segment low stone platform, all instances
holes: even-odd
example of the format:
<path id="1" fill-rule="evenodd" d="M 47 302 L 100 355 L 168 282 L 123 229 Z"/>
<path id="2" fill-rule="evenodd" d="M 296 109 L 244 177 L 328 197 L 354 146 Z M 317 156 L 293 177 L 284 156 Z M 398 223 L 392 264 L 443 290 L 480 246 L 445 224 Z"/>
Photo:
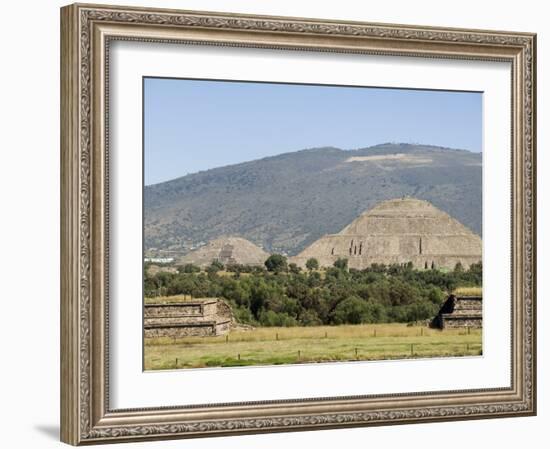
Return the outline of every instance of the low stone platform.
<path id="1" fill-rule="evenodd" d="M 192 336 L 214 336 L 226 334 L 234 326 L 235 322 L 231 309 L 228 304 L 217 298 L 197 298 L 192 300 L 175 303 L 144 304 L 144 329 L 146 338 L 159 337 L 181 338 Z"/>
<path id="2" fill-rule="evenodd" d="M 432 321 L 431 326 L 442 329 L 451 328 L 482 328 L 482 296 L 460 296 L 450 295 L 441 308 L 437 316 Z"/>

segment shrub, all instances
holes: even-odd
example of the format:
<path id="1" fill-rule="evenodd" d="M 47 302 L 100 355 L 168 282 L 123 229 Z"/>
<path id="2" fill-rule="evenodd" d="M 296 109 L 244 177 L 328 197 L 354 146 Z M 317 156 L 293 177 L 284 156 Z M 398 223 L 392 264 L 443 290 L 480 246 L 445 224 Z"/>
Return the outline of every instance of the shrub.
<path id="1" fill-rule="evenodd" d="M 271 327 L 290 327 L 298 325 L 296 319 L 284 313 L 275 312 L 271 310 L 266 310 L 268 311 L 264 311 L 260 314 L 259 321 L 261 325 Z"/>
<path id="2" fill-rule="evenodd" d="M 186 264 L 183 266 L 178 267 L 178 271 L 181 273 L 196 273 L 200 272 L 200 267 L 193 265 L 195 264 L 190 263 L 188 264 Z"/>
<path id="3" fill-rule="evenodd" d="M 234 308 L 233 309 L 233 313 L 235 318 L 237 322 L 250 325 L 254 325 L 257 323 L 256 322 L 251 312 L 248 308 L 238 307 Z"/>
<path id="4" fill-rule="evenodd" d="M 216 272 L 220 271 L 224 269 L 224 264 L 219 261 L 220 260 L 214 259 L 208 269 L 208 271 L 212 272 Z"/>
<path id="5" fill-rule="evenodd" d="M 334 310 L 333 318 L 335 324 L 359 324 L 364 322 L 367 320 L 368 308 L 365 301 L 355 296 L 351 296 L 339 303 Z"/>
<path id="6" fill-rule="evenodd" d="M 455 266 L 453 271 L 458 274 L 461 273 L 465 272 L 464 271 L 463 264 L 462 266 L 461 262 L 457 262 Z"/>
<path id="7" fill-rule="evenodd" d="M 309 258 L 306 262 L 306 268 L 310 271 L 317 270 L 319 267 L 319 263 L 317 259 L 313 258 Z"/>
<path id="8" fill-rule="evenodd" d="M 281 272 L 287 270 L 287 258 L 279 254 L 273 254 L 265 261 L 265 265 L 268 271 L 273 272 Z"/>
<path id="9" fill-rule="evenodd" d="M 258 325 L 306 325 L 355 323 L 412 322 L 433 318 L 447 295 L 452 292 L 459 294 L 480 294 L 482 282 L 482 264 L 473 264 L 466 270 L 453 270 L 446 272 L 439 270 L 411 269 L 409 264 L 387 267 L 375 264 L 364 270 L 347 270 L 347 259 L 341 259 L 337 266 L 318 271 L 296 272 L 290 275 L 278 270 L 286 270 L 286 258 L 280 254 L 269 259 L 273 264 L 268 267 L 275 271 L 268 273 L 265 268 L 240 265 L 228 266 L 225 270 L 234 270 L 234 276 L 218 276 L 213 271 L 221 266 L 213 262 L 206 273 L 198 271 L 200 267 L 190 264 L 179 266 L 179 273 L 161 272 L 154 274 L 144 273 L 144 292 L 146 297 L 189 295 L 193 297 L 222 297 L 231 302 L 236 315 L 241 321 Z M 298 271 L 293 264 L 288 267 L 293 271 Z M 250 274 L 241 276 L 240 272 L 250 272 Z M 461 290 L 472 287 L 476 290 Z"/>
<path id="10" fill-rule="evenodd" d="M 300 317 L 300 324 L 304 325 L 305 326 L 318 326 L 323 324 L 322 320 L 319 317 L 315 310 L 305 310 Z"/>
<path id="11" fill-rule="evenodd" d="M 301 272 L 301 268 L 299 267 L 294 263 L 290 263 L 288 266 L 289 271 L 294 274 L 298 274 Z"/>
<path id="12" fill-rule="evenodd" d="M 348 266 L 348 259 L 344 258 L 339 258 L 334 262 L 333 266 L 338 269 L 341 270 L 346 270 Z"/>

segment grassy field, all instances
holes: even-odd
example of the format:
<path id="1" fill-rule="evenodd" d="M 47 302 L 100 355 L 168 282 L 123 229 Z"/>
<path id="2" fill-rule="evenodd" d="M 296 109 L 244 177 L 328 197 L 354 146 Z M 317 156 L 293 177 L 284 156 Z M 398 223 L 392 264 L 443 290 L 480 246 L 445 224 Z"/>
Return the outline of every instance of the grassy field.
<path id="1" fill-rule="evenodd" d="M 267 327 L 248 330 L 234 330 L 226 336 L 212 337 L 190 337 L 176 340 L 167 338 L 145 339 L 145 370 L 262 365 L 270 365 L 338 361 L 379 360 L 431 357 L 466 356 L 481 355 L 481 329 L 439 330 L 403 324 L 381 324 L 379 325 L 352 325 L 305 327 Z"/>

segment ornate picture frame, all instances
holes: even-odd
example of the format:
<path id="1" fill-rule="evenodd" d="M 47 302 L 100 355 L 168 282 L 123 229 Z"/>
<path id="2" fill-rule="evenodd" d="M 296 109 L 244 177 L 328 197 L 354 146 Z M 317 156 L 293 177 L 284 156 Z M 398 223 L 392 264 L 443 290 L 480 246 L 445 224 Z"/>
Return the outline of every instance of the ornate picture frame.
<path id="1" fill-rule="evenodd" d="M 536 35 L 527 33 L 426 27 L 218 13 L 75 4 L 61 8 L 61 440 L 74 445 L 114 442 L 367 426 L 534 415 L 536 411 L 536 95 Z M 223 47 L 276 49 L 486 61 L 506 61 L 512 66 L 511 166 L 512 224 L 511 380 L 509 388 L 503 388 L 297 399 L 184 406 L 134 409 L 112 409 L 110 405 L 109 364 L 109 119 L 108 60 L 110 45 L 117 40 L 146 42 L 203 44 Z"/>

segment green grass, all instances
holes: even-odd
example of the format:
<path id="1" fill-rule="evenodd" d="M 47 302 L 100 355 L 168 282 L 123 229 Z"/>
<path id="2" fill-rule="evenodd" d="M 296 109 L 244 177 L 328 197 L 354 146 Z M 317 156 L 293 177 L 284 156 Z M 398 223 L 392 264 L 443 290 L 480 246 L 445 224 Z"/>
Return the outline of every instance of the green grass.
<path id="1" fill-rule="evenodd" d="M 409 358 L 465 356 L 481 355 L 481 330 L 438 330 L 403 324 L 381 324 L 379 325 L 352 325 L 284 328 L 259 328 L 252 330 L 235 330 L 226 336 L 212 337 L 190 337 L 176 340 L 167 338 L 145 339 L 145 370 L 158 370 L 162 369 L 270 365 L 340 361 L 403 359 Z"/>

